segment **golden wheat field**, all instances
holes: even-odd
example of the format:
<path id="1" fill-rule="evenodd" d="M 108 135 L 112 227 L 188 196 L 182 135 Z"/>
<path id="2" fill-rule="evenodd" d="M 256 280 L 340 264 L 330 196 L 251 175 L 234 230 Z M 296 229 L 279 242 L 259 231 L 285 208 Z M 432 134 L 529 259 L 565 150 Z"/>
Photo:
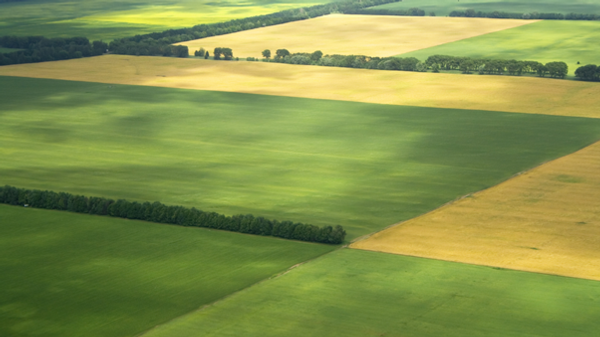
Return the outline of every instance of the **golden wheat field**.
<path id="1" fill-rule="evenodd" d="M 409 255 L 575 277 L 600 280 L 600 174 L 600 141 L 578 152 L 548 163 L 491 188 L 459 200 L 427 214 L 389 228 L 370 237 L 352 244 L 353 248 Z"/>
<path id="2" fill-rule="evenodd" d="M 212 52 L 215 47 L 225 47 L 232 48 L 235 57 L 261 57 L 262 50 L 271 49 L 273 56 L 277 49 L 287 49 L 291 52 L 312 52 L 319 50 L 326 54 L 362 55 L 383 57 L 396 55 L 463 39 L 528 24 L 536 21 L 518 20 L 438 17 L 411 17 L 335 14 L 306 20 L 245 31 L 241 32 L 179 43 L 189 47 L 191 54 L 202 47 Z"/>
<path id="3" fill-rule="evenodd" d="M 141 85 L 202 90 L 210 90 L 299 97 L 414 106 L 485 110 L 600 118 L 600 94 L 600 83 L 559 80 L 529 77 L 489 76 L 388 71 L 280 64 L 257 62 L 212 61 L 192 59 L 107 55 L 99 57 L 0 67 L 0 75 L 45 78 L 106 83 Z"/>

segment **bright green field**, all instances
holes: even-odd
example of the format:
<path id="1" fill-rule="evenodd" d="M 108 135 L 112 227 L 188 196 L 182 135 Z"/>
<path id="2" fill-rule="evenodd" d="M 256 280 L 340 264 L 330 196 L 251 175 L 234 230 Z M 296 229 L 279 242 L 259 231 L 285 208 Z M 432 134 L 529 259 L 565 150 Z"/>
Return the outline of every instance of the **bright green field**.
<path id="1" fill-rule="evenodd" d="M 475 11 L 490 12 L 496 11 L 514 13 L 530 13 L 534 12 L 543 13 L 579 13 L 586 14 L 593 13 L 600 14 L 600 3 L 596 0 L 572 0 L 568 1 L 552 0 L 506 0 L 502 1 L 484 0 L 465 0 L 458 2 L 455 0 L 404 0 L 401 2 L 372 7 L 379 9 L 407 9 L 415 7 L 425 10 L 427 15 L 432 11 L 439 16 L 446 16 L 454 10 L 458 10 L 463 11 L 469 9 L 474 9 Z"/>
<path id="2" fill-rule="evenodd" d="M 372 252 L 346 249 L 334 252 L 302 266 L 278 278 L 252 287 L 206 309 L 189 314 L 147 333 L 142 337 L 184 336 L 188 337 L 265 336 L 321 336 L 366 337 L 370 336 L 405 337 L 448 337 L 567 336 L 596 336 L 600 325 L 600 282 L 514 271 Z"/>
<path id="3" fill-rule="evenodd" d="M 58 0 L 52 1 L 34 0 L 0 3 L 0 35 L 43 35 L 47 37 L 62 37 L 85 36 L 92 40 L 101 40 L 108 41 L 116 38 L 165 30 L 173 28 L 190 27 L 198 24 L 219 22 L 271 13 L 286 9 L 312 5 L 318 3 L 301 0 L 254 0 L 245 2 L 227 1 L 208 1 L 178 0 L 174 1 L 158 0 L 150 2 L 142 0 L 119 0 L 79 1 Z"/>
<path id="4" fill-rule="evenodd" d="M 7 77 L 0 77 L 0 184 L 89 195 L 190 206 L 226 214 L 251 214 L 282 220 L 288 219 L 321 226 L 340 224 L 348 230 L 349 239 L 381 229 L 396 222 L 419 215 L 458 197 L 496 184 L 519 172 L 551 159 L 568 154 L 600 139 L 600 120 L 538 115 L 395 106 L 257 95 Z"/>
<path id="5" fill-rule="evenodd" d="M 316 257 L 335 248 L 330 246 L 304 243 L 196 228 L 189 228 L 69 213 L 0 205 L 0 336 L 14 337 L 37 336 L 62 337 L 69 336 L 108 337 L 131 336 L 181 315 L 275 274 L 303 261 Z"/>
<path id="6" fill-rule="evenodd" d="M 600 45 L 597 41 L 600 34 L 600 21 L 553 21 L 547 20 L 519 27 L 466 39 L 401 55 L 403 57 L 413 56 L 425 61 L 429 56 L 438 54 L 443 55 L 505 59 L 528 60 L 538 61 L 544 63 L 555 61 L 562 61 L 567 63 L 569 67 L 569 73 L 573 74 L 577 67 L 587 64 L 600 64 Z"/>

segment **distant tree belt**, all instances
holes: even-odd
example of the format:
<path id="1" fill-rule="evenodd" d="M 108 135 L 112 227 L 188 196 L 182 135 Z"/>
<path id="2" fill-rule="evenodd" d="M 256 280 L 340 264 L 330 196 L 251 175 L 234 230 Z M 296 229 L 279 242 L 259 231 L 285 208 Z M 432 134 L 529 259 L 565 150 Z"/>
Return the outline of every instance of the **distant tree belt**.
<path id="1" fill-rule="evenodd" d="M 31 190 L 9 186 L 0 187 L 0 203 L 15 205 L 25 205 L 36 208 L 59 210 L 97 215 L 101 215 L 160 223 L 211 228 L 243 233 L 277 237 L 294 240 L 334 244 L 342 243 L 346 234 L 345 230 L 339 225 L 334 227 L 328 226 L 318 227 L 314 225 L 284 221 L 271 220 L 250 215 L 243 215 L 227 216 L 212 212 L 205 212 L 192 208 L 188 208 L 181 206 L 168 206 L 158 202 L 151 203 L 147 202 L 141 203 L 121 199 L 116 201 L 99 197 L 88 197 L 62 192 Z"/>
<path id="2" fill-rule="evenodd" d="M 407 10 L 401 10 L 379 9 L 375 9 L 367 8 L 365 9 L 361 9 L 349 10 L 344 13 L 347 14 L 371 15 L 379 15 L 402 16 L 425 16 L 425 11 L 421 9 L 417 8 L 411 8 Z"/>
<path id="3" fill-rule="evenodd" d="M 109 45 L 100 41 L 94 41 L 91 43 L 86 37 L 60 38 L 54 38 L 50 39 L 39 36 L 20 37 L 12 36 L 2 36 L 0 39 L 0 47 L 19 49 L 21 50 L 3 54 L 0 54 L 0 66 L 13 64 L 30 63 L 78 58 L 100 55 L 104 53 Z"/>
<path id="4" fill-rule="evenodd" d="M 580 79 L 586 81 L 600 81 L 600 67 L 594 64 L 587 64 L 589 65 L 582 66 L 575 70 L 575 76 Z"/>
<path id="5" fill-rule="evenodd" d="M 495 11 L 489 12 L 476 11 L 472 9 L 469 9 L 464 11 L 453 11 L 448 15 L 451 17 L 466 17 L 489 18 L 525 19 L 559 20 L 600 20 L 600 15 L 596 14 L 580 14 L 572 13 L 568 14 L 554 13 L 539 13 L 535 12 L 529 13 L 512 13 Z"/>
<path id="6" fill-rule="evenodd" d="M 544 64 L 534 61 L 501 60 L 489 59 L 478 59 L 466 57 L 458 57 L 443 55 L 432 55 L 424 63 L 413 57 L 404 58 L 394 57 L 371 57 L 360 55 L 324 55 L 320 50 L 313 53 L 291 53 L 285 49 L 279 49 L 271 61 L 267 56 L 263 61 L 282 63 L 339 67 L 387 70 L 411 71 L 426 72 L 430 70 L 437 73 L 441 70 L 459 70 L 466 74 L 474 72 L 491 75 L 509 75 L 536 74 L 541 77 L 549 76 L 555 78 L 564 78 L 568 72 L 568 65 L 563 62 L 551 62 Z M 270 55 L 270 51 L 265 50 L 262 55 Z"/>
<path id="7" fill-rule="evenodd" d="M 211 24 L 202 24 L 189 28 L 175 29 L 113 40 L 108 47 L 111 53 L 131 55 L 160 55 L 157 48 L 175 43 L 208 37 L 227 34 L 257 28 L 313 18 L 333 13 L 351 13 L 363 8 L 402 1 L 400 0 L 348 0 L 303 8 L 291 9 L 269 14 Z"/>

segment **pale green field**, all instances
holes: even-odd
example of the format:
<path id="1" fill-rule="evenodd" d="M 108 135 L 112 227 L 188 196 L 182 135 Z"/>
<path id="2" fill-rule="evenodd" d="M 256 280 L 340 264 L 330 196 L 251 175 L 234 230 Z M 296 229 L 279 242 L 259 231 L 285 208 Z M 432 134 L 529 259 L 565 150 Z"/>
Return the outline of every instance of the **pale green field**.
<path id="1" fill-rule="evenodd" d="M 545 63 L 556 61 L 563 61 L 569 65 L 569 74 L 573 74 L 577 67 L 587 64 L 600 64 L 600 45 L 597 40 L 600 35 L 600 21 L 556 21 L 546 20 L 527 25 L 479 36 L 399 55 L 403 57 L 415 57 L 425 61 L 429 56 L 438 54 L 443 55 L 504 59 L 529 60 Z"/>
<path id="2" fill-rule="evenodd" d="M 344 249 L 329 254 L 297 268 L 282 276 L 249 288 L 207 308 L 184 316 L 142 335 L 144 337 L 171 337 L 175 336 L 198 337 L 280 337 L 330 336 L 351 337 L 511 337 L 595 337 L 600 328 L 600 282 L 499 269 L 388 254 Z"/>
<path id="3" fill-rule="evenodd" d="M 29 0 L 25 1 L 0 3 L 0 35 L 43 35 L 47 37 L 61 37 L 84 36 L 92 40 L 102 40 L 106 42 L 115 38 L 160 31 L 175 28 L 190 27 L 198 24 L 219 22 L 276 12 L 281 10 L 319 4 L 302 0 L 286 0 L 282 1 L 258 0 L 243 2 L 228 1 L 226 0 L 217 2 L 184 0 L 171 1 L 161 0 L 149 2 L 141 0 L 125 0 L 77 1 L 59 0 L 50 2 L 42 0 Z"/>
<path id="4" fill-rule="evenodd" d="M 460 1 L 450 0 L 404 0 L 401 2 L 372 7 L 379 9 L 407 9 L 417 7 L 426 11 L 427 15 L 432 11 L 439 16 L 445 16 L 454 10 L 464 11 L 468 9 L 474 9 L 475 11 L 490 12 L 496 11 L 514 13 L 530 13 L 534 12 L 543 13 L 580 13 L 584 14 L 593 13 L 600 14 L 600 3 L 595 0 L 572 0 L 568 1 L 552 0 L 504 0 L 500 1 L 496 0 L 464 0 Z"/>

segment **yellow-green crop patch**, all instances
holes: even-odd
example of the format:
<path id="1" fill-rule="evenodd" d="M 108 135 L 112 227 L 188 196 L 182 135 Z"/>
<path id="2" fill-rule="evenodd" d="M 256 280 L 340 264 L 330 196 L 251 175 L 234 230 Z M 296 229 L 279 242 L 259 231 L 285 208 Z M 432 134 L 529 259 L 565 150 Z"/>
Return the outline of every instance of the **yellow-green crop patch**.
<path id="1" fill-rule="evenodd" d="M 0 35 L 43 35 L 47 37 L 61 37 L 84 36 L 91 40 L 100 39 L 107 41 L 116 38 L 177 28 L 188 27 L 204 23 L 219 22 L 276 12 L 281 10 L 319 4 L 313 1 L 307 2 L 300 0 L 287 0 L 283 2 L 264 0 L 257 0 L 244 2 L 224 1 L 197 1 L 185 0 L 169 1 L 161 0 L 150 3 L 142 0 L 129 0 L 123 1 L 111 0 L 89 1 L 72 1 L 62 0 L 49 2 L 41 0 L 0 3 Z"/>

